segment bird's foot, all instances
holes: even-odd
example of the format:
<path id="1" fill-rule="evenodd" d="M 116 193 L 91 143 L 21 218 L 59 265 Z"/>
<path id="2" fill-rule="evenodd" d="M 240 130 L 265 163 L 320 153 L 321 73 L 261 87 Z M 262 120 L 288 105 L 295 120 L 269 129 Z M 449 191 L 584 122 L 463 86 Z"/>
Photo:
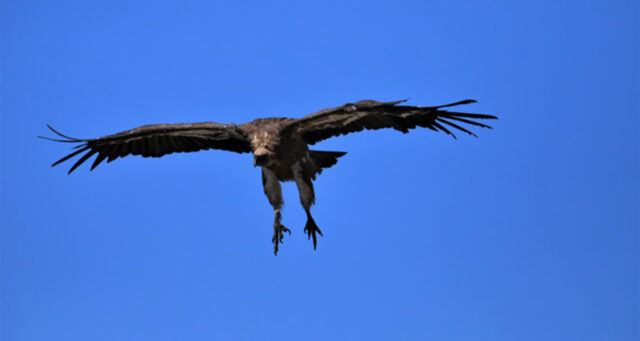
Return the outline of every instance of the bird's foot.
<path id="1" fill-rule="evenodd" d="M 313 219 L 309 213 L 307 211 L 307 220 L 305 228 L 304 227 L 304 232 L 307 234 L 308 238 L 313 240 L 314 250 L 316 250 L 317 246 L 317 237 L 316 233 L 320 235 L 320 236 L 324 236 L 323 235 L 321 231 L 318 227 Z"/>
<path id="2" fill-rule="evenodd" d="M 290 235 L 291 233 L 292 232 L 278 221 L 277 221 L 275 222 L 274 223 L 274 233 L 272 239 L 272 241 L 274 245 L 274 255 L 277 255 L 279 248 L 279 243 L 280 245 L 283 241 L 285 231 L 286 232 Z"/>

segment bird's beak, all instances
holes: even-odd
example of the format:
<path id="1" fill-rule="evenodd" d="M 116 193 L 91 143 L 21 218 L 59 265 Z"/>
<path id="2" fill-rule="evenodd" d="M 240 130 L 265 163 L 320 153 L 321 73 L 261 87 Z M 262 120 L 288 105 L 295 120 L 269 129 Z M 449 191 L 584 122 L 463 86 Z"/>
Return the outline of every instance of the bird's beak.
<path id="1" fill-rule="evenodd" d="M 259 166 L 268 166 L 269 162 L 269 155 L 265 155 L 267 154 L 263 155 L 258 155 L 254 156 L 254 167 Z"/>
<path id="2" fill-rule="evenodd" d="M 268 150 L 265 148 L 258 148 L 254 153 L 254 167 L 259 166 L 267 166 L 269 162 L 270 158 L 270 154 Z"/>

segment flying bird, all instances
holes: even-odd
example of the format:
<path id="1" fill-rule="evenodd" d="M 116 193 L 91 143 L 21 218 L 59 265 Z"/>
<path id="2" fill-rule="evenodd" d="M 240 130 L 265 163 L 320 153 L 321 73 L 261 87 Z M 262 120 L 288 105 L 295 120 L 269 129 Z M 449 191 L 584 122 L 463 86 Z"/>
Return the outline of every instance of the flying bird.
<path id="1" fill-rule="evenodd" d="M 383 102 L 363 100 L 355 103 L 348 103 L 338 107 L 325 109 L 301 118 L 276 117 L 272 118 L 259 118 L 244 124 L 224 124 L 209 122 L 186 124 L 160 124 L 146 125 L 112 135 L 91 139 L 78 139 L 67 136 L 48 126 L 59 138 L 40 137 L 48 140 L 76 144 L 72 152 L 51 165 L 55 166 L 77 155 L 82 155 L 69 170 L 69 174 L 93 155 L 98 154 L 91 166 L 91 171 L 105 160 L 110 161 L 130 155 L 140 155 L 144 157 L 158 157 L 177 152 L 193 152 L 211 149 L 225 150 L 240 153 L 253 153 L 253 165 L 261 167 L 263 188 L 274 213 L 273 233 L 272 242 L 276 256 L 285 233 L 292 232 L 281 223 L 281 210 L 283 202 L 280 182 L 295 181 L 302 206 L 306 212 L 307 220 L 303 231 L 313 242 L 314 251 L 317 246 L 317 235 L 323 235 L 309 211 L 315 200 L 313 181 L 322 170 L 333 166 L 347 152 L 310 150 L 308 146 L 332 137 L 360 131 L 390 128 L 406 133 L 417 126 L 443 132 L 456 138 L 452 131 L 460 131 L 476 137 L 473 132 L 461 125 L 464 124 L 485 128 L 492 128 L 476 120 L 481 119 L 498 119 L 492 115 L 448 111 L 443 108 L 472 103 L 476 100 L 465 100 L 440 106 L 424 107 L 403 105 L 406 100 Z"/>

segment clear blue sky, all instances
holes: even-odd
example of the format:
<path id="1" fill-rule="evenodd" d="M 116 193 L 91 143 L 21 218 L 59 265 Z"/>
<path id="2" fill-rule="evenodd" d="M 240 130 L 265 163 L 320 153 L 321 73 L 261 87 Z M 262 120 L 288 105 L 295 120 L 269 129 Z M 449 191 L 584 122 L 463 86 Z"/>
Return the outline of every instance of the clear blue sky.
<path id="1" fill-rule="evenodd" d="M 639 6 L 636 1 L 327 1 L 320 2 L 164 1 L 6 1 L 2 1 L 2 216 L 2 340 L 548 340 L 637 340 L 639 335 L 639 216 L 640 133 Z M 480 100 L 466 110 L 500 115 L 494 130 L 477 130 L 481 138 L 460 137 L 457 141 L 425 129 L 406 135 L 391 131 L 364 132 L 322 142 L 317 148 L 350 152 L 316 181 L 317 204 L 312 212 L 324 234 L 315 253 L 303 234 L 305 218 L 293 183 L 285 184 L 284 224 L 293 230 L 277 258 L 272 255 L 272 214 L 251 156 L 214 151 L 166 156 L 160 159 L 125 158 L 89 172 L 86 164 L 68 177 L 65 167 L 48 167 L 68 152 L 68 146 L 35 138 L 48 132 L 47 123 L 74 137 L 97 137 L 145 124 L 209 121 L 241 123 L 262 116 L 300 116 L 327 107 L 364 99 L 393 100 L 409 97 L 414 105 L 435 105 L 467 98 Z"/>

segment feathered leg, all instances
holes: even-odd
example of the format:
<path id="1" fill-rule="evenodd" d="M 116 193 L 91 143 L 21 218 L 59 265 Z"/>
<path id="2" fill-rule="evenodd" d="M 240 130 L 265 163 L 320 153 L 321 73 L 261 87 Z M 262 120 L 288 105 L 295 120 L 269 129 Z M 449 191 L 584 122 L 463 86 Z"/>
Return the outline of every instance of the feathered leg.
<path id="1" fill-rule="evenodd" d="M 294 165 L 293 171 L 300 198 L 300 202 L 305 210 L 307 217 L 307 221 L 304 230 L 308 237 L 308 238 L 313 240 L 314 250 L 317 248 L 317 237 L 316 233 L 323 237 L 323 234 L 316 224 L 311 215 L 310 210 L 315 201 L 315 196 L 312 182 L 310 176 L 305 173 L 301 165 L 299 163 Z"/>
<path id="2" fill-rule="evenodd" d="M 279 244 L 283 242 L 284 232 L 291 234 L 290 230 L 280 223 L 281 215 L 280 211 L 283 204 L 282 194 L 280 182 L 278 181 L 276 175 L 270 170 L 262 167 L 262 180 L 265 193 L 274 211 L 274 222 L 273 226 L 274 232 L 272 239 L 274 246 L 274 255 L 277 255 L 279 248 Z"/>

